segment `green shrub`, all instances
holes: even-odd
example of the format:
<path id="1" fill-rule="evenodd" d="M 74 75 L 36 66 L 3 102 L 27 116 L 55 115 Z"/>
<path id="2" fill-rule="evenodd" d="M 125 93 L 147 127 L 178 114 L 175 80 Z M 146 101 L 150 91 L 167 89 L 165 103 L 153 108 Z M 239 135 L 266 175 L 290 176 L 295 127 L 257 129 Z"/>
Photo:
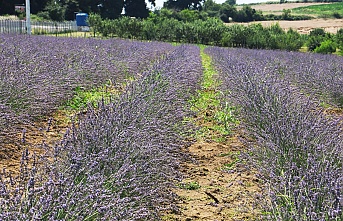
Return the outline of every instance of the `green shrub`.
<path id="1" fill-rule="evenodd" d="M 326 34 L 324 29 L 320 28 L 315 28 L 314 30 L 310 31 L 310 34 L 308 35 L 313 36 L 325 36 Z"/>
<path id="2" fill-rule="evenodd" d="M 309 51 L 313 51 L 317 48 L 320 47 L 321 43 L 326 40 L 329 39 L 330 36 L 326 35 L 325 30 L 321 28 L 316 28 L 310 32 L 309 37 L 306 43 L 307 46 Z"/>
<path id="3" fill-rule="evenodd" d="M 228 47 L 232 47 L 233 45 L 233 38 L 231 34 L 232 33 L 227 32 L 225 33 L 224 33 L 222 38 L 221 41 L 221 46 Z"/>
<path id="4" fill-rule="evenodd" d="M 304 45 L 304 41 L 301 36 L 298 32 L 292 29 L 289 29 L 286 34 L 282 35 L 279 36 L 278 47 L 280 49 L 290 51 L 297 51 Z"/>
<path id="5" fill-rule="evenodd" d="M 49 17 L 49 12 L 47 11 L 40 11 L 42 12 L 38 12 L 37 15 L 33 15 L 32 14 L 31 19 L 37 21 L 42 21 L 51 20 L 50 15 Z"/>
<path id="6" fill-rule="evenodd" d="M 342 50 L 339 52 L 343 53 L 343 28 L 339 29 L 335 36 L 335 40 L 337 44 L 339 49 Z"/>
<path id="7" fill-rule="evenodd" d="M 321 42 L 320 46 L 314 49 L 314 52 L 317 53 L 328 54 L 336 52 L 336 49 L 337 47 L 335 42 L 331 40 L 326 40 L 322 42 Z"/>

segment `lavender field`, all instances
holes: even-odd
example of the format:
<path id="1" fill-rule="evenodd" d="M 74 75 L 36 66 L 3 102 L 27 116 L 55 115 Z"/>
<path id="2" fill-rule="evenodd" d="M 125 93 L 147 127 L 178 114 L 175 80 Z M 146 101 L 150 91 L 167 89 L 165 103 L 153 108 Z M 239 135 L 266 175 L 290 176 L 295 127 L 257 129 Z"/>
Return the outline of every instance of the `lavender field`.
<path id="1" fill-rule="evenodd" d="M 17 133 L 24 129 L 23 125 L 29 126 L 38 118 L 49 115 L 55 111 L 66 101 L 72 98 L 78 87 L 87 90 L 98 87 L 109 82 L 115 87 L 119 87 L 127 78 L 134 78 L 147 68 L 155 61 L 165 54 L 172 50 L 172 45 L 163 43 L 153 43 L 149 44 L 119 40 L 107 40 L 58 38 L 41 36 L 9 35 L 0 35 L 0 61 L 1 65 L 0 76 L 0 148 L 9 143 L 16 142 Z"/>
<path id="2" fill-rule="evenodd" d="M 343 220 L 343 169 L 342 165 L 343 159 L 342 126 L 342 114 L 337 113 L 329 115 L 322 106 L 323 102 L 329 103 L 332 108 L 342 105 L 341 100 L 342 94 L 343 61 L 342 57 L 326 56 L 287 52 L 237 49 L 207 48 L 207 52 L 212 56 L 220 74 L 222 82 L 222 90 L 226 92 L 223 98 L 240 108 L 240 113 L 246 129 L 254 141 L 247 144 L 250 146 L 250 152 L 243 156 L 250 165 L 259 170 L 260 178 L 265 185 L 260 206 L 265 212 L 264 220 Z"/>
<path id="3" fill-rule="evenodd" d="M 190 119 L 195 117 L 189 101 L 202 89 L 203 70 L 199 47 L 194 45 L 173 46 L 169 43 L 132 41 L 113 39 L 109 40 L 60 38 L 40 36 L 0 35 L 0 63 L 2 67 L 0 73 L 0 151 L 6 158 L 8 145 L 17 145 L 22 154 L 19 174 L 11 174 L 5 169 L 0 172 L 0 220 L 161 220 L 165 211 L 178 211 L 177 202 L 178 197 L 173 190 L 182 179 L 181 166 L 191 157 L 182 149 L 193 143 L 197 128 Z M 343 156 L 341 123 L 343 100 L 343 58 L 334 56 L 289 52 L 208 47 L 203 51 L 211 56 L 220 81 L 221 102 L 234 106 L 248 139 L 244 140 L 248 148 L 239 157 L 251 170 L 256 170 L 263 192 L 255 194 L 260 215 L 256 220 L 331 220 L 343 220 Z M 96 89 L 108 84 L 122 91 L 114 96 L 99 99 L 96 105 L 90 105 L 76 116 L 63 136 L 54 145 L 41 145 L 42 152 L 34 154 L 18 136 L 38 121 L 48 121 L 49 117 L 74 97 L 80 88 L 85 91 Z"/>
<path id="4" fill-rule="evenodd" d="M 185 138 L 192 132 L 192 126 L 183 120 L 191 114 L 187 102 L 199 87 L 202 72 L 199 48 L 195 46 L 182 46 L 174 47 L 166 43 L 146 43 L 116 40 L 68 39 L 60 39 L 40 37 L 2 36 L 3 47 L 10 47 L 3 50 L 3 61 L 1 95 L 3 107 L 1 129 L 11 130 L 10 126 L 25 125 L 25 121 L 33 122 L 35 118 L 56 110 L 61 103 L 72 96 L 74 87 L 81 86 L 87 88 L 99 86 L 109 80 L 115 84 L 119 84 L 129 77 L 136 79 L 132 83 L 128 82 L 125 91 L 109 102 L 99 101 L 97 107 L 89 106 L 85 115 L 80 115 L 61 140 L 53 146 L 44 146 L 46 153 L 40 156 L 23 151 L 20 174 L 16 177 L 4 170 L 0 177 L 0 220 L 156 220 L 161 210 L 174 209 L 175 196 L 170 189 L 181 176 L 177 169 L 184 158 L 180 148 L 188 143 Z M 8 93 L 9 89 L 17 93 Z M 7 138 L 4 132 L 3 139 Z"/>

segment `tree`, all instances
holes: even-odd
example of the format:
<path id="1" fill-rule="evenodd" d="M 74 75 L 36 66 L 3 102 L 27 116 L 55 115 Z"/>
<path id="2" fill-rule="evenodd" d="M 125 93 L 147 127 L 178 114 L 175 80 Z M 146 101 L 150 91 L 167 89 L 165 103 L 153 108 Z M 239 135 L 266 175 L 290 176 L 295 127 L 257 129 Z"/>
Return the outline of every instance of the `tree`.
<path id="1" fill-rule="evenodd" d="M 291 10 L 289 9 L 283 9 L 282 18 L 282 19 L 287 20 L 291 18 Z"/>
<path id="2" fill-rule="evenodd" d="M 198 19 L 199 19 L 199 15 L 198 11 L 186 9 L 181 11 L 177 14 L 179 15 L 179 20 L 184 21 L 192 22 Z"/>
<path id="3" fill-rule="evenodd" d="M 74 20 L 75 18 L 75 12 L 79 12 L 80 11 L 79 6 L 79 4 L 77 0 L 65 0 L 63 4 L 65 8 L 65 14 L 64 16 L 66 20 Z"/>
<path id="4" fill-rule="evenodd" d="M 22 4 L 26 1 L 20 0 L 0 0 L 0 15 L 3 14 L 9 14 L 14 15 L 15 13 L 15 5 L 18 4 Z"/>
<path id="5" fill-rule="evenodd" d="M 220 15 L 220 10 L 222 6 L 223 5 L 215 3 L 213 0 L 206 0 L 203 5 L 203 11 L 207 13 L 209 16 L 210 17 L 219 17 Z"/>
<path id="6" fill-rule="evenodd" d="M 326 34 L 324 29 L 320 28 L 315 28 L 314 30 L 310 31 L 309 37 L 310 36 L 323 36 L 323 38 Z"/>
<path id="7" fill-rule="evenodd" d="M 247 5 L 245 5 L 241 10 L 237 11 L 235 18 L 234 16 L 234 21 L 241 22 L 247 22 L 257 20 L 261 20 L 261 14 L 259 13 L 254 9 Z"/>
<path id="8" fill-rule="evenodd" d="M 164 7 L 168 8 L 169 9 L 174 9 L 180 11 L 186 9 L 198 10 L 202 10 L 202 6 L 204 2 L 204 0 L 168 0 L 168 1 L 164 3 Z"/>
<path id="9" fill-rule="evenodd" d="M 225 3 L 231 5 L 231 6 L 236 5 L 236 0 L 226 0 Z"/>
<path id="10" fill-rule="evenodd" d="M 314 49 L 314 52 L 317 53 L 326 54 L 330 54 L 336 52 L 336 50 L 337 46 L 335 42 L 330 39 L 328 39 L 320 43 L 320 45 Z"/>
<path id="11" fill-rule="evenodd" d="M 97 32 L 100 32 L 101 30 L 102 19 L 100 15 L 98 14 L 91 13 L 88 18 L 88 23 L 92 30 L 93 30 L 94 36 L 95 37 Z"/>
<path id="12" fill-rule="evenodd" d="M 50 1 L 48 0 L 30 0 L 30 10 L 32 14 L 37 14 L 38 12 L 42 12 L 45 8 L 46 7 L 48 2 Z M 25 2 L 24 0 L 23 2 Z"/>
<path id="13" fill-rule="evenodd" d="M 100 13 L 100 9 L 102 5 L 102 0 L 77 0 L 79 4 L 79 10 L 82 12 L 88 13 L 88 14 L 92 12 L 95 13 Z"/>
<path id="14" fill-rule="evenodd" d="M 52 0 L 50 0 L 45 8 L 45 11 L 47 11 L 51 20 L 58 21 L 62 21 L 66 18 L 64 16 L 65 14 L 65 8 L 60 4 L 62 3 Z"/>
<path id="15" fill-rule="evenodd" d="M 127 16 L 139 18 L 147 18 L 149 15 L 149 10 L 147 9 L 147 5 L 145 1 L 146 0 L 126 0 L 125 3 L 125 13 Z"/>
<path id="16" fill-rule="evenodd" d="M 233 6 L 228 4 L 224 3 L 220 9 L 220 15 L 223 22 L 229 22 L 229 18 L 233 18 L 236 17 L 237 11 L 236 7 Z"/>
<path id="17" fill-rule="evenodd" d="M 124 6 L 124 0 L 107 0 L 102 0 L 99 7 L 100 7 L 100 13 L 102 18 L 114 19 L 119 17 L 121 14 L 122 10 Z"/>

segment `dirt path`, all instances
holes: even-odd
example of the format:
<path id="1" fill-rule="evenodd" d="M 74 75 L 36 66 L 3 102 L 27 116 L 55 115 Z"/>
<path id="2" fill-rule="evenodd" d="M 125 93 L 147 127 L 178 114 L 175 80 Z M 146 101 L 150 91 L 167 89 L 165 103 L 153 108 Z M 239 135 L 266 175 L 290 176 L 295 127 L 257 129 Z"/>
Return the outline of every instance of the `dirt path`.
<path id="1" fill-rule="evenodd" d="M 228 141 L 223 143 L 199 141 L 189 147 L 188 151 L 195 158 L 196 162 L 184 164 L 182 172 L 185 174 L 186 178 L 175 192 L 180 198 L 178 205 L 181 209 L 180 214 L 170 214 L 164 217 L 164 220 L 200 220 L 213 221 L 218 220 L 227 221 L 250 220 L 257 216 L 258 210 L 254 209 L 255 197 L 260 190 L 258 184 L 258 180 L 252 172 L 245 168 L 238 158 L 239 152 L 246 149 L 239 139 L 241 133 L 236 133 L 236 135 L 230 137 Z"/>

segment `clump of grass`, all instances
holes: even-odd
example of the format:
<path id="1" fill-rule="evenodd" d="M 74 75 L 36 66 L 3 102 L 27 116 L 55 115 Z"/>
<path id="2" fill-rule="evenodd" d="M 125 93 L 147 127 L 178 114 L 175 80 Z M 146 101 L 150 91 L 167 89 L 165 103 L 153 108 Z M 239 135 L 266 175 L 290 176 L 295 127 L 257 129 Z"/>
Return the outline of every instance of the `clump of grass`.
<path id="1" fill-rule="evenodd" d="M 109 103 L 106 101 L 110 101 L 113 96 L 118 95 L 118 91 L 115 89 L 110 81 L 109 81 L 104 85 L 98 88 L 94 88 L 90 90 L 87 90 L 83 87 L 79 86 L 74 89 L 75 94 L 73 98 L 67 101 L 63 107 L 63 108 L 67 109 L 76 110 L 84 110 L 89 104 L 93 107 L 97 107 L 99 102 L 100 101 L 104 101 L 105 103 Z"/>
<path id="2" fill-rule="evenodd" d="M 107 97 L 111 95 L 110 94 L 106 92 L 100 91 L 96 89 L 93 89 L 88 91 L 81 87 L 77 87 L 75 90 L 75 95 L 71 100 L 67 101 L 65 106 L 73 110 L 78 110 L 86 108 L 88 104 L 90 104 L 95 107 L 97 106 L 96 101 L 101 100 L 101 98 Z"/>
<path id="3" fill-rule="evenodd" d="M 198 182 L 194 181 L 189 181 L 191 182 L 184 183 L 180 183 L 178 186 L 183 189 L 192 190 L 196 190 L 202 187 L 200 185 Z"/>
<path id="4" fill-rule="evenodd" d="M 238 151 L 231 152 L 231 151 L 227 153 L 223 153 L 218 156 L 223 157 L 227 157 L 231 159 L 231 161 L 229 163 L 225 163 L 222 167 L 221 169 L 225 171 L 231 170 L 235 168 L 236 164 L 241 161 L 238 156 L 240 155 L 240 152 Z"/>
<path id="5" fill-rule="evenodd" d="M 228 163 L 224 164 L 222 169 L 227 171 L 230 170 L 234 169 L 237 163 L 238 162 L 240 161 L 237 155 L 238 154 L 232 154 L 231 157 L 232 161 Z"/>

